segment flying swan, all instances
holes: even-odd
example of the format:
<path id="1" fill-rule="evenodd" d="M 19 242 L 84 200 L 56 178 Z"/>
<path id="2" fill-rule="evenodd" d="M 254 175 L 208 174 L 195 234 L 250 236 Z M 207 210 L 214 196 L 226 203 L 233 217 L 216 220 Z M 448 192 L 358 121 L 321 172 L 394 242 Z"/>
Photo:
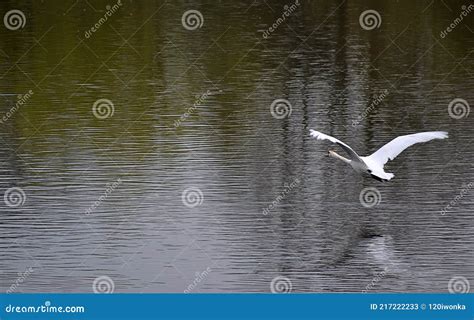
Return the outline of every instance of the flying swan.
<path id="1" fill-rule="evenodd" d="M 426 142 L 435 139 L 444 139 L 448 137 L 448 133 L 443 131 L 437 131 L 425 132 L 401 136 L 398 137 L 386 144 L 369 156 L 363 157 L 359 156 L 350 146 L 333 137 L 317 131 L 310 129 L 310 135 L 320 140 L 328 140 L 341 146 L 349 156 L 350 160 L 340 155 L 333 151 L 329 151 L 329 156 L 339 159 L 351 165 L 354 170 L 361 173 L 368 173 L 375 179 L 381 181 L 388 181 L 394 177 L 394 174 L 385 172 L 383 166 L 390 160 L 392 160 L 400 154 L 405 149 L 417 143 Z"/>

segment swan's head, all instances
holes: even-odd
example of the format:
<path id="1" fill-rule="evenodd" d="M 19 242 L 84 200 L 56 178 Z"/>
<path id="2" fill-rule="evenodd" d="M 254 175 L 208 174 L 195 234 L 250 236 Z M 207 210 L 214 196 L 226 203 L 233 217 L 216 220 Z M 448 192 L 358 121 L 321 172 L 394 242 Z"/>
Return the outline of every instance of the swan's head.
<path id="1" fill-rule="evenodd" d="M 335 158 L 337 158 L 338 154 L 334 151 L 333 150 L 329 150 L 328 152 L 328 156 Z"/>

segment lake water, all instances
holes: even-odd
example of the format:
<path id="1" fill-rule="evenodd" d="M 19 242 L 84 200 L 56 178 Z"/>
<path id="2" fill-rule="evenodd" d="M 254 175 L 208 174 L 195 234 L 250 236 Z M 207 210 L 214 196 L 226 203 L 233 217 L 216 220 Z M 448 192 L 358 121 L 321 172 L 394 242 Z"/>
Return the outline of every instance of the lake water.
<path id="1" fill-rule="evenodd" d="M 14 9 L 22 11 L 24 26 L 0 25 L 0 117 L 0 197 L 0 290 L 12 292 L 262 292 L 279 291 L 310 292 L 448 292 L 449 288 L 464 290 L 474 279 L 473 114 L 467 114 L 474 103 L 474 20 L 466 18 L 443 37 L 441 33 L 463 12 L 462 3 L 418 1 L 390 3 L 335 1 L 267 2 L 202 1 L 187 5 L 180 2 L 85 2 L 65 1 L 33 2 L 20 0 L 13 4 L 2 3 L 2 14 Z M 308 137 L 310 127 L 335 136 L 365 156 L 397 136 L 421 131 L 446 130 L 451 137 L 413 146 L 385 167 L 396 176 L 387 184 L 357 175 L 350 167 L 327 156 L 328 150 L 340 150 L 337 146 Z M 359 23 L 362 12 L 371 9 L 380 15 L 378 28 Z M 182 22 L 183 14 L 189 10 L 192 17 Z"/>

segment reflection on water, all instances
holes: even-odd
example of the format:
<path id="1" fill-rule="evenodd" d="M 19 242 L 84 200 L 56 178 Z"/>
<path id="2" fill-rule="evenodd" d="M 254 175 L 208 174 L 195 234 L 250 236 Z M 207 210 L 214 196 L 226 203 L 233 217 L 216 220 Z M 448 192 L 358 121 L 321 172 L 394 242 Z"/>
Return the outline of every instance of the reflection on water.
<path id="1" fill-rule="evenodd" d="M 105 4 L 19 1 L 14 5 L 26 13 L 26 27 L 15 31 L 0 27 L 1 79 L 0 115 L 11 114 L 0 123 L 1 194 L 14 187 L 23 190 L 0 206 L 1 289 L 6 291 L 22 277 L 14 292 L 91 292 L 94 279 L 103 275 L 111 278 L 116 292 L 269 292 L 271 280 L 278 276 L 289 278 L 293 291 L 364 291 L 376 276 L 370 291 L 445 291 L 451 277 L 473 275 L 473 200 L 467 186 L 474 179 L 472 168 L 474 130 L 469 115 L 459 118 L 448 115 L 448 104 L 457 97 L 474 104 L 473 25 L 468 20 L 443 38 L 438 35 L 454 18 L 461 5 L 410 2 L 363 5 L 349 2 L 304 2 L 266 38 L 261 35 L 283 13 L 285 2 L 221 3 L 206 1 L 190 7 L 173 2 L 137 3 L 125 1 L 97 31 L 84 35 L 105 14 Z M 426 130 L 448 130 L 451 138 L 413 147 L 387 166 L 396 176 L 389 184 L 362 178 L 345 165 L 325 156 L 331 146 L 308 137 L 309 127 L 341 138 L 362 154 L 368 154 L 397 135 Z M 359 24 L 360 13 L 368 8 L 376 9 L 383 19 L 379 28 L 365 31 Z M 203 15 L 203 25 L 193 31 L 183 27 L 180 20 L 185 10 L 198 9 Z M 367 208 L 358 200 L 362 189 L 375 186 L 380 194 L 380 204 Z M 31 90 L 33 94 L 17 109 L 18 94 L 23 96 Z M 278 112 L 269 109 L 275 99 L 285 99 Z M 455 205 L 442 215 L 442 210 L 455 198 Z"/>

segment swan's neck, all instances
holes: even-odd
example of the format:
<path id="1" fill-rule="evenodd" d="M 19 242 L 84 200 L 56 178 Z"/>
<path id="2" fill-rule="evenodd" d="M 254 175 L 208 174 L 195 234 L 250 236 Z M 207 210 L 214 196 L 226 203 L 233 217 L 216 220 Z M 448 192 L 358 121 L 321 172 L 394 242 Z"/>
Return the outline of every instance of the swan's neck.
<path id="1" fill-rule="evenodd" d="M 330 156 L 337 159 L 341 160 L 346 163 L 350 164 L 351 162 L 352 161 L 340 155 L 333 151 L 329 151 L 329 156 Z"/>

